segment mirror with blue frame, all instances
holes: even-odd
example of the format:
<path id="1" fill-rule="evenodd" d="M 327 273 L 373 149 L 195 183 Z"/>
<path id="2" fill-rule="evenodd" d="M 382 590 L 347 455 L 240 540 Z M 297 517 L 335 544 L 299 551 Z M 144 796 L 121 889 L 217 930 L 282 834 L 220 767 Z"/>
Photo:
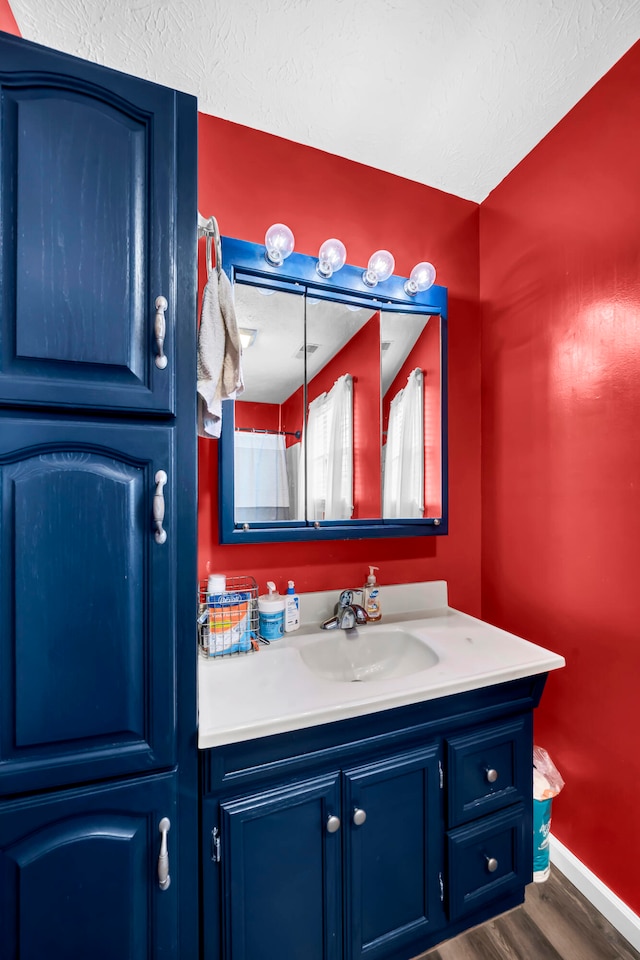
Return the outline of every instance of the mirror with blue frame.
<path id="1" fill-rule="evenodd" d="M 392 276 L 372 290 L 362 281 L 363 268 L 347 265 L 328 279 L 318 275 L 316 258 L 294 253 L 276 267 L 266 259 L 264 246 L 222 237 L 222 263 L 234 287 L 236 318 L 243 346 L 242 362 L 244 389 L 235 400 L 224 401 L 220 445 L 220 538 L 222 543 L 339 539 L 438 534 L 447 533 L 446 380 L 446 289 L 437 285 L 413 296 L 406 295 L 403 278 Z"/>

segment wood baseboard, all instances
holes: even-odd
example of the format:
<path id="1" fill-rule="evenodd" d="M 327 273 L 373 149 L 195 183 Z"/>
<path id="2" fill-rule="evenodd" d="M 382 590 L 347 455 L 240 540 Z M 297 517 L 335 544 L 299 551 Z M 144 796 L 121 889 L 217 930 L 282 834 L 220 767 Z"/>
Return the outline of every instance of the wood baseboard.
<path id="1" fill-rule="evenodd" d="M 636 950 L 640 951 L 640 918 L 569 850 L 554 836 L 550 834 L 550 860 L 560 871 L 618 931 Z"/>

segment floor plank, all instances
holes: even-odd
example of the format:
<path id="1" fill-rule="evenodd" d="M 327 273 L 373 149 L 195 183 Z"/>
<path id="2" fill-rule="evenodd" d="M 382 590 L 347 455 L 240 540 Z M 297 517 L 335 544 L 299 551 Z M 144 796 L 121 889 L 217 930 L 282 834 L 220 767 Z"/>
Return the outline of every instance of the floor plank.
<path id="1" fill-rule="evenodd" d="M 617 931 L 556 868 L 552 867 L 551 877 L 544 883 L 528 885 L 523 905 L 444 943 L 421 955 L 415 960 L 640 960 L 640 955 Z"/>

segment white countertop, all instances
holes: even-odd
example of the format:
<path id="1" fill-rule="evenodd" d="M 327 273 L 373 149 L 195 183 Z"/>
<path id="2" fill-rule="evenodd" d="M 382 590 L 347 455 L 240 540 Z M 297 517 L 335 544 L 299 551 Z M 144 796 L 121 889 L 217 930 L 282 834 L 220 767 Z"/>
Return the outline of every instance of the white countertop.
<path id="1" fill-rule="evenodd" d="M 438 659 L 434 666 L 407 675 L 361 683 L 325 679 L 306 667 L 302 654 L 305 647 L 327 638 L 336 638 L 337 631 L 322 631 L 318 625 L 332 613 L 339 591 L 299 595 L 303 624 L 298 632 L 291 633 L 254 653 L 228 657 L 198 658 L 199 731 L 197 744 L 201 749 L 331 722 L 416 703 L 550 671 L 565 666 L 564 657 L 447 606 L 447 582 L 435 581 L 426 583 L 381 586 L 383 620 L 357 629 L 365 637 L 377 630 L 401 630 L 427 645 Z M 359 637 L 344 642 L 358 644 Z"/>

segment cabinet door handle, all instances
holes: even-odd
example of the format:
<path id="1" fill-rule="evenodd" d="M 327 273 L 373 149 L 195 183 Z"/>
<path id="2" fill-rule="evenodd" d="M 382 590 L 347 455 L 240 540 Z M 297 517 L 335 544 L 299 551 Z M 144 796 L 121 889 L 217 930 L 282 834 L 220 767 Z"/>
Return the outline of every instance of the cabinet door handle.
<path id="1" fill-rule="evenodd" d="M 365 823 L 367 817 L 366 813 L 363 809 L 359 808 L 354 808 L 353 815 L 352 819 L 355 826 L 360 826 Z"/>
<path id="2" fill-rule="evenodd" d="M 159 823 L 159 829 L 161 836 L 161 843 L 157 869 L 159 887 L 163 891 L 167 890 L 170 884 L 168 846 L 167 841 L 167 837 L 170 826 L 170 819 L 164 816 Z"/>
<path id="3" fill-rule="evenodd" d="M 155 475 L 156 490 L 153 500 L 153 519 L 155 527 L 155 539 L 158 544 L 164 544 L 167 539 L 167 535 L 166 531 L 163 527 L 163 523 L 165 511 L 165 502 L 163 489 L 168 479 L 166 472 L 163 470 L 158 470 Z"/>
<path id="4" fill-rule="evenodd" d="M 492 873 L 496 871 L 498 867 L 498 863 L 497 859 L 490 857 L 486 856 L 485 859 L 488 872 Z"/>
<path id="5" fill-rule="evenodd" d="M 486 778 L 487 782 L 491 783 L 495 783 L 498 778 L 498 770 L 491 768 L 486 768 Z"/>
<path id="6" fill-rule="evenodd" d="M 330 815 L 327 820 L 326 824 L 326 828 L 328 833 L 334 833 L 339 830 L 341 825 L 339 817 L 334 815 Z"/>
<path id="7" fill-rule="evenodd" d="M 156 340 L 158 353 L 155 358 L 155 364 L 158 369 L 166 369 L 168 361 L 167 357 L 164 353 L 164 342 L 166 334 L 166 329 L 165 312 L 168 306 L 168 300 L 163 296 L 158 296 L 155 301 L 156 312 L 155 317 L 154 332 Z"/>

